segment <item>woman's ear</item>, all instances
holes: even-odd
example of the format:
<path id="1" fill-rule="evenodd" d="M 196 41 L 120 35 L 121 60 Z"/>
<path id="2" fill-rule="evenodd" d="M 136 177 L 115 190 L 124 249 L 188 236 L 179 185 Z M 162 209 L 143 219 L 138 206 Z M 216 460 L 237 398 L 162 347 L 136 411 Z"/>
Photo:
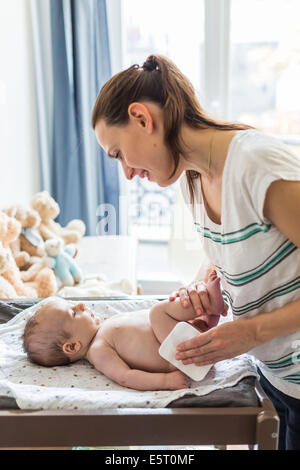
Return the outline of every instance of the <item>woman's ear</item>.
<path id="1" fill-rule="evenodd" d="M 153 129 L 153 119 L 151 114 L 147 106 L 142 103 L 136 102 L 129 104 L 128 111 L 129 117 L 131 122 L 135 122 L 137 124 L 149 133 L 152 133 Z"/>
<path id="2" fill-rule="evenodd" d="M 82 349 L 82 345 L 80 341 L 76 341 L 78 342 L 67 342 L 63 344 L 62 349 L 63 351 L 66 355 L 71 356 L 77 353 Z"/>

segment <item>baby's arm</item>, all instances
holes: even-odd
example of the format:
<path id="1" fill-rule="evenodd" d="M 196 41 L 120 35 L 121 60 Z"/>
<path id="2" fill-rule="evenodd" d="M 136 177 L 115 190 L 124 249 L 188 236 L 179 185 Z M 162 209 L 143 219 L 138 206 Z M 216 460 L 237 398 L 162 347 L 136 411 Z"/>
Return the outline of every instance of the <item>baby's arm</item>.
<path id="1" fill-rule="evenodd" d="M 161 390 L 184 389 L 189 387 L 189 379 L 183 374 L 178 371 L 165 373 L 153 373 L 135 369 L 131 369 L 120 357 L 114 349 L 106 343 L 102 343 L 90 356 L 89 359 L 96 369 L 103 374 L 120 385 L 126 387 L 138 390 Z"/>
<path id="2" fill-rule="evenodd" d="M 191 305 L 188 307 L 182 307 L 180 300 L 178 299 L 172 302 L 168 301 L 162 301 L 155 305 L 151 308 L 149 316 L 151 325 L 154 333 L 159 342 L 162 343 L 178 322 L 183 321 L 187 321 L 195 319 L 196 315 L 193 306 Z"/>

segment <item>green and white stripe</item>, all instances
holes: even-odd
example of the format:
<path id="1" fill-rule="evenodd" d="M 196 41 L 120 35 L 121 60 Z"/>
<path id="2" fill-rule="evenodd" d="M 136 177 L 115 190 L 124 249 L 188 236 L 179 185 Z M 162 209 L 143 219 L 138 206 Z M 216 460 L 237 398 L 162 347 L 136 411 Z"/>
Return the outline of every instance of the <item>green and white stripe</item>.
<path id="1" fill-rule="evenodd" d="M 287 381 L 291 383 L 298 384 L 300 384 L 300 375 L 290 375 L 288 376 L 283 377 L 282 376 L 283 380 Z"/>
<path id="2" fill-rule="evenodd" d="M 251 302 L 249 302 L 239 307 L 234 306 L 232 298 L 229 292 L 225 289 L 221 292 L 227 299 L 231 307 L 233 315 L 240 316 L 257 309 L 269 301 L 277 297 L 283 296 L 300 288 L 300 276 L 299 276 L 287 283 L 286 283 L 271 290 L 261 297 Z"/>
<path id="3" fill-rule="evenodd" d="M 247 239 L 259 232 L 267 232 L 271 229 L 271 224 L 261 224 L 253 223 L 249 225 L 242 229 L 236 231 L 223 234 L 219 232 L 214 232 L 210 230 L 210 229 L 206 227 L 202 227 L 200 224 L 195 222 L 194 224 L 196 228 L 197 232 L 199 232 L 204 238 L 208 238 L 217 243 L 225 244 L 229 244 L 239 242 Z"/>
<path id="4" fill-rule="evenodd" d="M 300 364 L 300 353 L 299 351 L 295 351 L 293 352 L 288 354 L 276 360 L 272 361 L 264 361 L 264 364 L 270 369 L 283 369 L 291 366 L 296 364 L 296 363 Z"/>
<path id="5" fill-rule="evenodd" d="M 220 272 L 224 277 L 229 284 L 236 286 L 241 286 L 251 282 L 256 279 L 264 275 L 268 272 L 273 269 L 279 264 L 286 258 L 299 248 L 287 239 L 269 256 L 262 263 L 256 267 L 243 273 L 235 274 L 233 275 L 228 273 L 220 267 L 216 266 Z"/>

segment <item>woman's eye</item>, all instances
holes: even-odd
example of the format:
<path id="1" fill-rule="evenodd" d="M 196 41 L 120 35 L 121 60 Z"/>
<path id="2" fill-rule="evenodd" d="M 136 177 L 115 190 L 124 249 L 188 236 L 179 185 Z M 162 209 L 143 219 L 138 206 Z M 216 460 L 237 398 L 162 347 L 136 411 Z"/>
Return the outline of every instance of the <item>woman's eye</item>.
<path id="1" fill-rule="evenodd" d="M 120 152 L 118 152 L 115 156 L 115 158 L 121 160 L 122 158 Z"/>

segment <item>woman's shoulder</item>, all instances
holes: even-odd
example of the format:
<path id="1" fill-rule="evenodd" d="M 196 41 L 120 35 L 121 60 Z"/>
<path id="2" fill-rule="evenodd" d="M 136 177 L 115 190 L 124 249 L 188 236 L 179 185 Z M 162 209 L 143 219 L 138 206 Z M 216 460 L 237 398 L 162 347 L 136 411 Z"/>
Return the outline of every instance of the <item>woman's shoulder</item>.
<path id="1" fill-rule="evenodd" d="M 237 131 L 234 137 L 233 141 L 235 141 L 235 149 L 241 152 L 241 151 L 248 152 L 252 154 L 259 153 L 263 152 L 265 154 L 275 152 L 287 153 L 293 155 L 297 155 L 292 148 L 283 141 L 279 136 L 263 132 L 257 129 L 249 129 L 245 130 Z"/>
<path id="2" fill-rule="evenodd" d="M 294 168 L 298 172 L 300 168 L 300 155 L 290 146 L 285 143 L 280 137 L 254 129 L 250 129 L 237 132 L 233 140 L 230 152 L 230 157 L 235 174 L 239 172 L 244 172 L 250 169 L 256 172 L 263 171 L 269 171 L 273 168 L 286 167 Z"/>
<path id="3" fill-rule="evenodd" d="M 248 130 L 238 134 L 230 157 L 231 161 L 227 168 L 226 182 L 229 187 L 233 189 L 230 193 L 230 197 L 236 201 L 236 205 L 243 211 L 248 207 L 251 211 L 254 209 L 260 220 L 265 223 L 270 222 L 265 218 L 263 210 L 267 191 L 272 182 L 278 180 L 282 180 L 300 181 L 300 156 L 290 146 L 286 144 L 278 137 L 256 130 Z"/>

